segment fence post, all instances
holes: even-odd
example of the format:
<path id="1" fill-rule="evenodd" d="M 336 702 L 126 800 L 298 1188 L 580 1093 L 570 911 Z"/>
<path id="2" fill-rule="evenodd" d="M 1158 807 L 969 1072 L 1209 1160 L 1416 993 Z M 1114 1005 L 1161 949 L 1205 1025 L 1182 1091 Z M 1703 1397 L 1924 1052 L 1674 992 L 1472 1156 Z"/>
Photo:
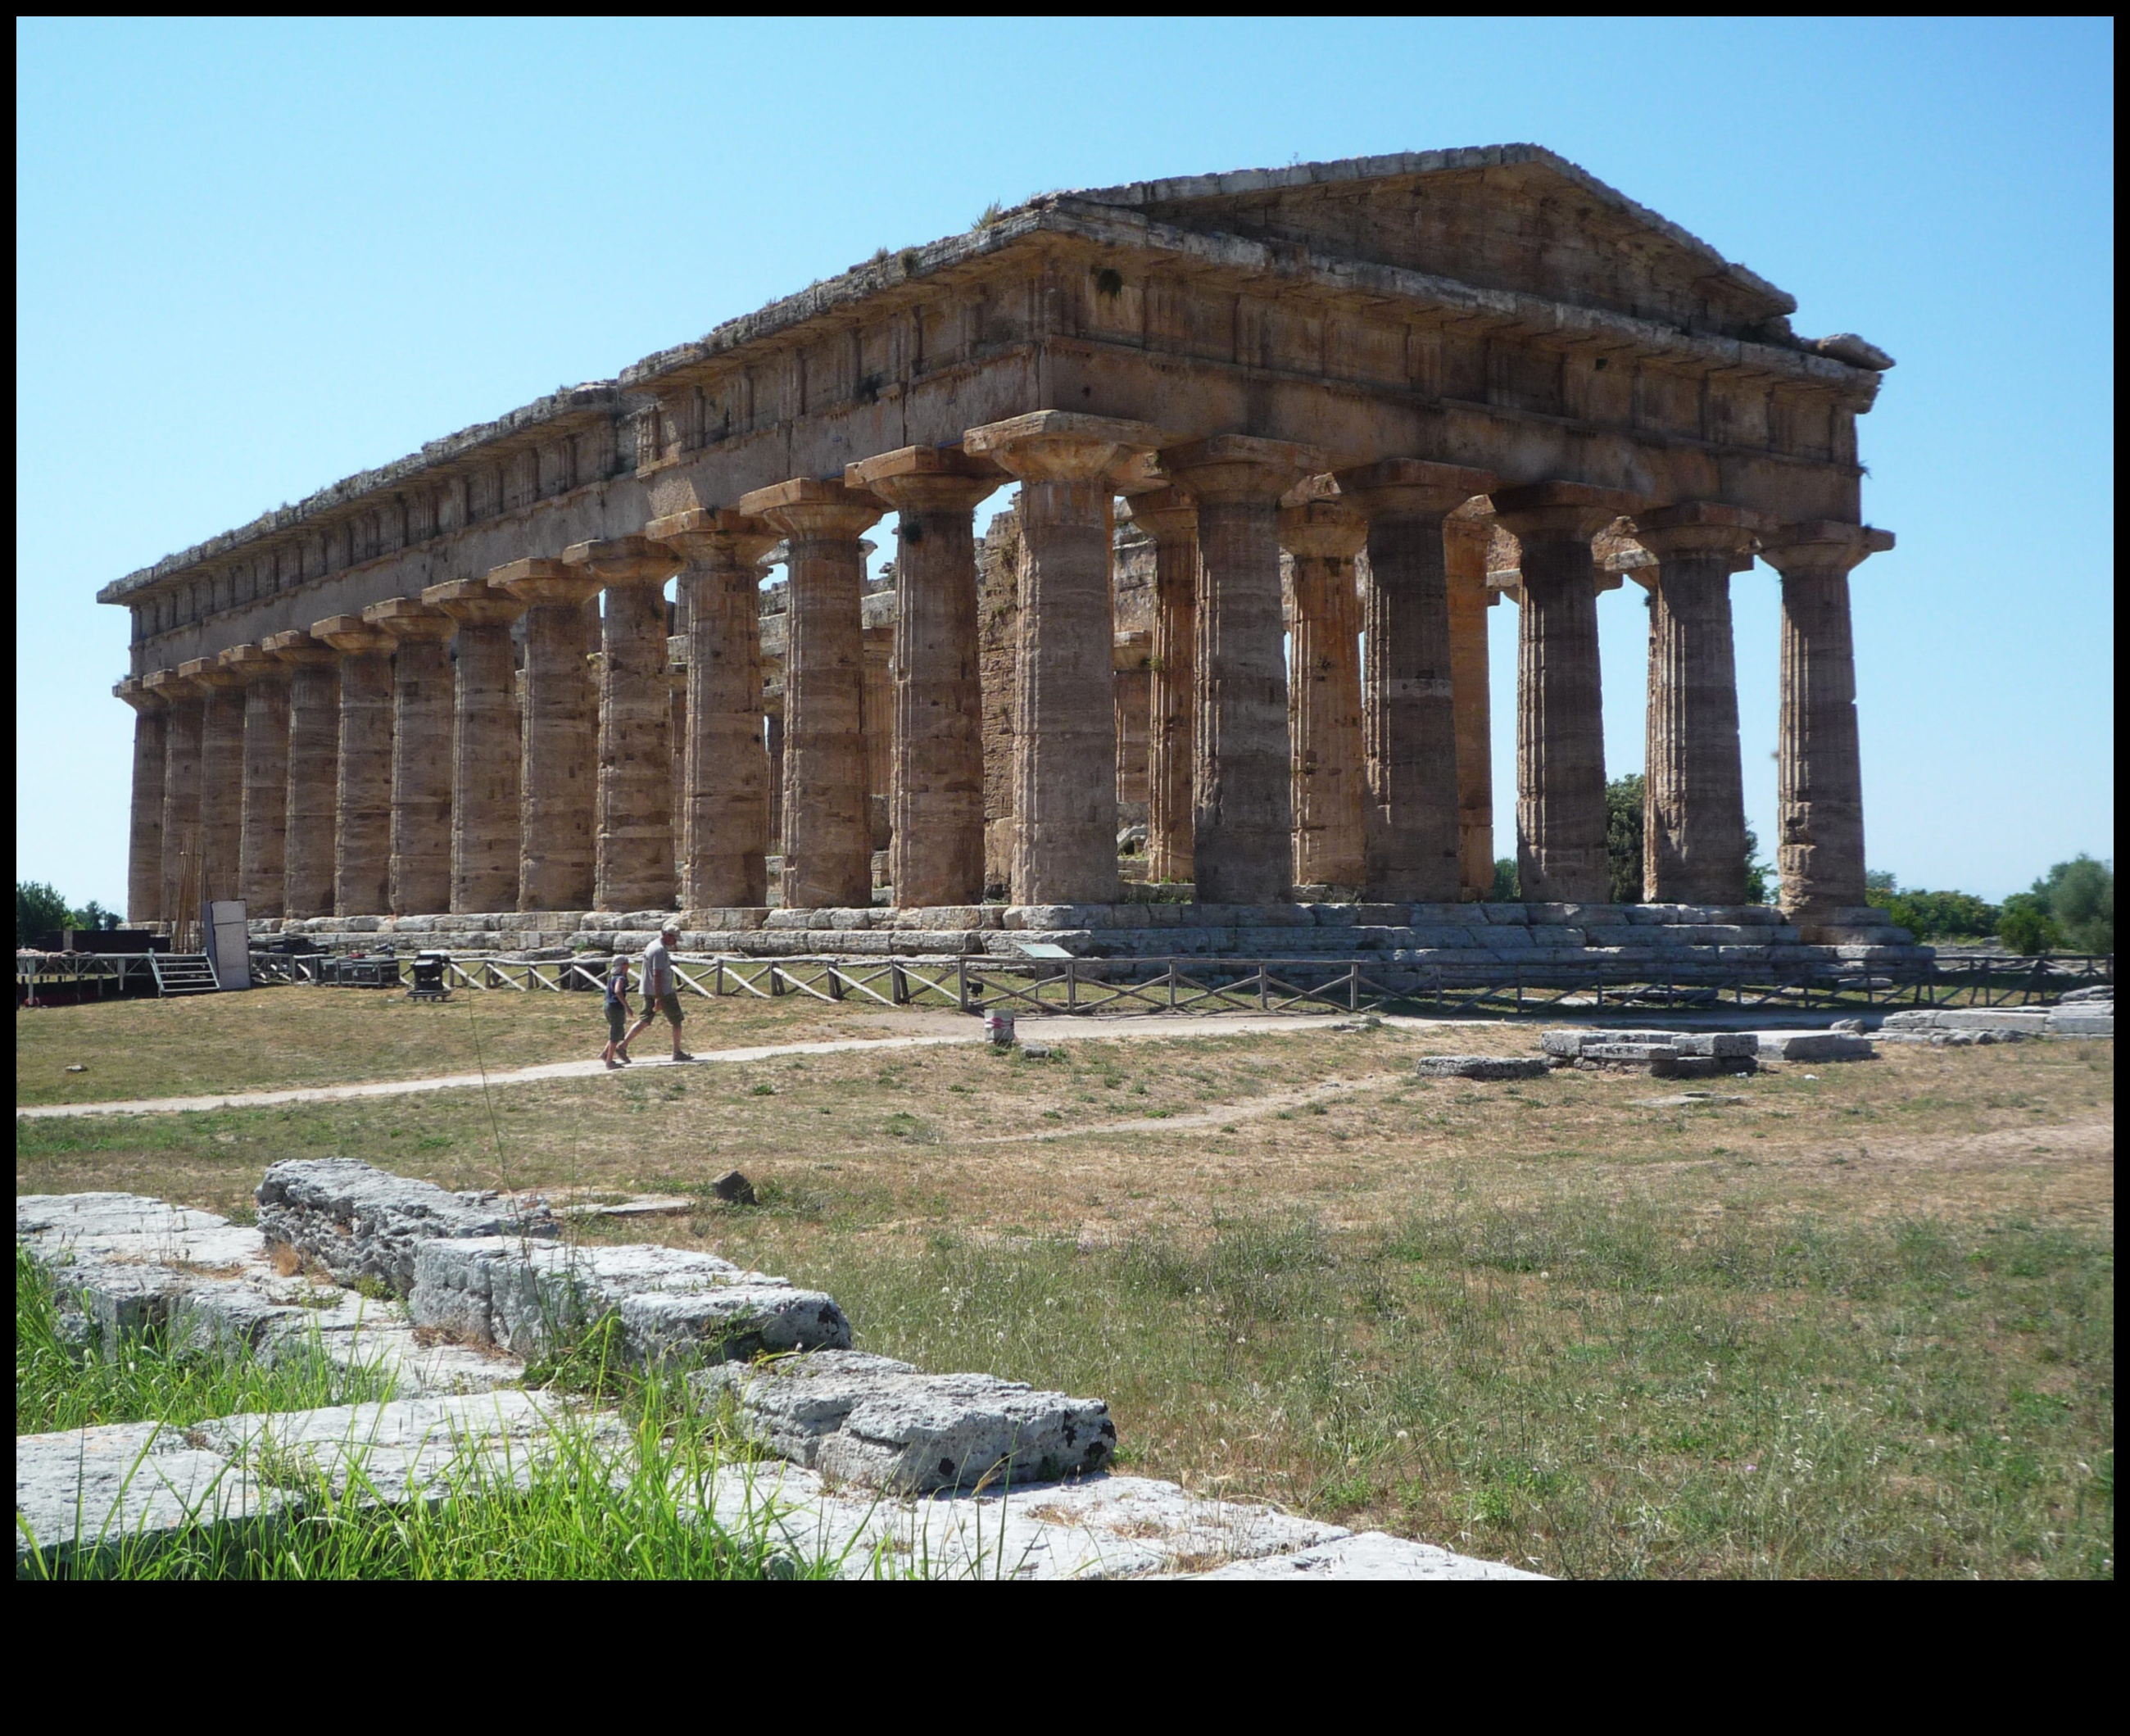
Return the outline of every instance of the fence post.
<path id="1" fill-rule="evenodd" d="M 969 1010 L 969 1002 L 967 957 L 964 954 L 957 958 L 957 983 L 958 1010 L 966 1015 Z"/>
<path id="2" fill-rule="evenodd" d="M 1266 965 L 1261 960 L 1257 969 L 1257 997 L 1258 1009 L 1263 1011 L 1267 1005 L 1266 976 Z"/>

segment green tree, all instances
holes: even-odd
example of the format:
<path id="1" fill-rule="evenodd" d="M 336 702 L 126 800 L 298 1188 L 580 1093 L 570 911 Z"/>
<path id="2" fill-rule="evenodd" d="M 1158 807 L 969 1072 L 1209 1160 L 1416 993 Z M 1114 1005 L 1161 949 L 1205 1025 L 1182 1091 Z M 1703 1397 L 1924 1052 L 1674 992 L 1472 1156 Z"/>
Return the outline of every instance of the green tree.
<path id="1" fill-rule="evenodd" d="M 2070 861 L 2056 864 L 2033 886 L 2032 893 L 2042 900 L 2062 935 L 2062 944 L 2073 951 L 2096 954 L 2113 953 L 2113 865 L 2082 854 Z"/>
<path id="2" fill-rule="evenodd" d="M 1483 901 L 1502 902 L 1519 901 L 1521 896 L 1517 863 L 1514 857 L 1498 858 L 1494 865 L 1493 882 Z"/>
<path id="3" fill-rule="evenodd" d="M 41 936 L 70 925 L 70 911 L 65 901 L 54 887 L 45 883 L 17 882 L 17 945 L 33 945 Z"/>
<path id="4" fill-rule="evenodd" d="M 1646 783 L 1643 774 L 1631 774 L 1609 782 L 1606 791 L 1606 840 L 1610 883 L 1610 901 L 1617 904 L 1641 903 L 1644 879 L 1644 815 Z"/>
<path id="5" fill-rule="evenodd" d="M 1755 832 L 1749 825 L 1745 828 L 1745 898 L 1747 904 L 1765 905 L 1774 901 L 1774 871 L 1771 864 L 1760 856 L 1760 845 Z"/>
<path id="6" fill-rule="evenodd" d="M 1913 932 L 1918 940 L 1943 938 L 1985 938 L 1997 934 L 2001 910 L 1974 895 L 1956 891 L 1932 892 L 1903 889 L 1882 905 L 1895 924 Z"/>
<path id="7" fill-rule="evenodd" d="M 2049 911 L 2044 897 L 2035 892 L 2013 894 L 2003 901 L 1998 926 L 1998 938 L 2013 953 L 2023 955 L 2038 955 L 2059 949 L 2063 943 L 2064 935 Z"/>
<path id="8" fill-rule="evenodd" d="M 118 913 L 105 910 L 98 901 L 92 900 L 81 909 L 70 914 L 68 925 L 75 929 L 93 931 L 110 931 L 121 927 L 122 919 Z"/>

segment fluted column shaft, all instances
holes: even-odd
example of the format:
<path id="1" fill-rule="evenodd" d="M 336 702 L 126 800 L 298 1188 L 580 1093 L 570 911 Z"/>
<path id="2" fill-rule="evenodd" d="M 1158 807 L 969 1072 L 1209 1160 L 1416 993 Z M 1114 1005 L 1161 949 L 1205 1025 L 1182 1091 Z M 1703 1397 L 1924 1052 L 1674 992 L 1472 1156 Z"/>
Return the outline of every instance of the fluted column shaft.
<path id="1" fill-rule="evenodd" d="M 1365 696 L 1368 786 L 1367 882 L 1370 897 L 1402 901 L 1454 901 L 1461 892 L 1457 734 L 1444 522 L 1449 513 L 1495 481 L 1488 473 L 1409 460 L 1392 460 L 1340 475 L 1340 497 L 1367 517 L 1371 582 L 1366 619 L 1368 672 Z"/>
<path id="2" fill-rule="evenodd" d="M 206 921 L 208 904 L 241 897 L 245 702 L 241 677 L 209 660 L 197 659 L 179 665 L 179 672 L 205 689 L 199 756 L 198 894 L 201 921 Z"/>
<path id="3" fill-rule="evenodd" d="M 1292 673 L 1290 696 L 1292 796 L 1294 815 L 1292 879 L 1297 882 L 1359 889 L 1366 880 L 1359 606 L 1353 560 L 1366 541 L 1366 523 L 1340 502 L 1316 501 L 1289 508 L 1279 514 L 1280 540 L 1293 558 Z"/>
<path id="4" fill-rule="evenodd" d="M 1158 442 L 1157 432 L 1139 423 L 1045 410 L 969 431 L 963 443 L 971 457 L 988 457 L 1020 480 L 1024 556 L 1020 581 L 1021 664 L 1015 733 L 1015 830 L 1010 898 L 1018 904 L 1111 902 L 1117 896 L 1115 717 L 1112 701 L 1113 619 L 1110 576 L 1113 476 L 1134 454 Z"/>
<path id="5" fill-rule="evenodd" d="M 452 672 L 447 643 L 454 626 L 449 617 L 415 599 L 397 598 L 370 606 L 363 619 L 389 632 L 394 639 L 389 904 L 394 915 L 438 914 L 449 909 L 451 887 L 452 734 Z"/>
<path id="6" fill-rule="evenodd" d="M 509 593 L 491 588 L 485 578 L 449 581 L 427 588 L 423 600 L 451 617 L 456 627 L 453 642 L 453 787 L 451 910 L 456 913 L 494 912 L 516 908 L 519 876 L 521 733 L 511 626 L 525 605 Z"/>
<path id="7" fill-rule="evenodd" d="M 760 521 L 728 510 L 695 510 L 653 521 L 647 533 L 686 562 L 677 580 L 687 621 L 688 653 L 682 790 L 682 906 L 689 910 L 761 906 L 767 900 L 765 858 L 770 839 L 770 759 L 764 737 L 759 621 L 761 561 L 776 542 L 776 532 Z"/>
<path id="8" fill-rule="evenodd" d="M 1507 490 L 1494 495 L 1497 516 L 1521 543 L 1522 602 L 1519 625 L 1518 757 L 1518 858 L 1523 897 L 1530 901 L 1606 902 L 1611 895 L 1607 850 L 1602 696 L 1592 537 L 1635 504 L 1631 499 L 1579 485 L 1555 483 Z"/>
<path id="9" fill-rule="evenodd" d="M 1779 865 L 1784 910 L 1794 921 L 1830 921 L 1865 903 L 1865 861 L 1849 573 L 1868 554 L 1893 547 L 1891 533 L 1850 524 L 1812 523 L 1787 526 L 1768 538 L 1764 556 L 1782 576 L 1781 691 L 1779 749 Z"/>
<path id="10" fill-rule="evenodd" d="M 1155 591 L 1152 635 L 1149 764 L 1148 874 L 1155 882 L 1190 882 L 1193 874 L 1193 858 L 1196 640 L 1196 603 L 1200 575 L 1196 503 L 1179 490 L 1133 497 L 1129 515 L 1152 535 L 1155 546 Z"/>
<path id="11" fill-rule="evenodd" d="M 283 915 L 288 777 L 289 691 L 288 667 L 257 644 L 246 644 L 223 652 L 217 662 L 244 682 L 243 796 L 240 835 L 238 885 L 250 917 L 277 918 Z"/>
<path id="12" fill-rule="evenodd" d="M 113 694 L 128 704 L 135 715 L 127 866 L 127 920 L 136 925 L 161 919 L 163 873 L 162 852 L 168 705 L 163 697 L 130 677 L 113 687 Z"/>
<path id="13" fill-rule="evenodd" d="M 850 476 L 899 513 L 890 799 L 890 879 L 898 907 L 972 905 L 981 902 L 984 868 L 984 802 L 977 569 L 972 516 L 977 505 L 997 486 L 996 476 L 976 475 L 965 456 L 911 447 L 851 467 Z"/>
<path id="14" fill-rule="evenodd" d="M 787 909 L 867 907 L 871 903 L 872 837 L 869 771 L 863 726 L 862 532 L 882 514 L 878 500 L 838 481 L 799 480 L 743 496 L 738 508 L 786 534 L 789 549 L 789 609 L 784 670 L 785 720 L 782 901 Z"/>
<path id="15" fill-rule="evenodd" d="M 197 917 L 191 906 L 198 895 L 200 758 L 203 730 L 204 691 L 174 671 L 164 670 L 150 676 L 145 686 L 164 699 L 167 710 L 163 786 L 161 920 L 173 923 Z"/>
<path id="16" fill-rule="evenodd" d="M 595 901 L 601 911 L 666 910 L 674 905 L 676 857 L 671 828 L 672 777 L 666 613 L 661 587 L 679 566 L 671 552 L 639 535 L 575 545 L 563 558 L 599 578 L 606 586 L 602 625 Z"/>
<path id="17" fill-rule="evenodd" d="M 338 653 L 307 632 L 292 631 L 273 635 L 262 646 L 289 670 L 289 712 L 282 914 L 291 920 L 328 916 L 334 911 L 339 695 Z"/>
<path id="18" fill-rule="evenodd" d="M 599 592 L 599 580 L 556 560 L 526 559 L 496 570 L 489 576 L 491 587 L 506 591 L 527 605 L 516 906 L 523 911 L 588 911 L 594 902 L 598 748 L 596 684 L 590 662 L 595 622 L 585 606 Z"/>
<path id="19" fill-rule="evenodd" d="M 1736 905 L 1746 896 L 1745 820 L 1730 585 L 1731 573 L 1746 554 L 1759 520 L 1737 508 L 1690 503 L 1637 515 L 1637 538 L 1660 563 L 1650 596 L 1650 658 L 1646 720 L 1644 898 L 1654 902 Z"/>
<path id="20" fill-rule="evenodd" d="M 354 615 L 341 615 L 314 624 L 311 634 L 338 651 L 339 708 L 335 795 L 333 910 L 338 916 L 382 915 L 389 909 L 392 858 L 394 690 L 393 653 L 396 642 L 390 634 Z"/>
<path id="21" fill-rule="evenodd" d="M 1491 598 L 1486 582 L 1488 525 L 1454 514 L 1445 524 L 1452 680 L 1455 718 L 1461 895 L 1467 902 L 1483 900 L 1492 890 L 1494 875 L 1493 798 L 1491 747 L 1491 686 L 1487 616 Z"/>

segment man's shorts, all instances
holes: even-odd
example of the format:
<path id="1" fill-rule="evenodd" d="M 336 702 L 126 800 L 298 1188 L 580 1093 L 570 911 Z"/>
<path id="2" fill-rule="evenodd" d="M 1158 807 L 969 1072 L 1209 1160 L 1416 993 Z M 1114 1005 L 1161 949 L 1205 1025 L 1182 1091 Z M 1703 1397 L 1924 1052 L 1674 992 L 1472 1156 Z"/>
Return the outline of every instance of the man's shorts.
<path id="1" fill-rule="evenodd" d="M 676 992 L 669 992 L 658 998 L 658 1008 L 671 1024 L 677 1028 L 683 1023 L 684 1016 L 681 998 Z"/>
<path id="2" fill-rule="evenodd" d="M 628 1021 L 628 1015 L 627 1007 L 618 1000 L 609 1000 L 604 1003 L 611 1041 L 619 1043 L 625 1036 Z"/>

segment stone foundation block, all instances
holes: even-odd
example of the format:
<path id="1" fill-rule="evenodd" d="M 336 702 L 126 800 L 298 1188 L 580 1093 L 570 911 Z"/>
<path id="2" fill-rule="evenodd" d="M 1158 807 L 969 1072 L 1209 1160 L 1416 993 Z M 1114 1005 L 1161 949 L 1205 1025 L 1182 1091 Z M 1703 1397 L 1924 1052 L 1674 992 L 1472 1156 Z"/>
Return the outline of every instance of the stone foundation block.
<path id="1" fill-rule="evenodd" d="M 1762 1033 L 1758 1039 L 1760 1059 L 1800 1062 L 1831 1062 L 1868 1059 L 1874 1057 L 1874 1045 L 1865 1037 L 1829 1032 L 1826 1033 Z"/>
<path id="2" fill-rule="evenodd" d="M 608 1313 L 620 1318 L 623 1354 L 633 1365 L 652 1366 L 694 1360 L 714 1361 L 848 1346 L 849 1324 L 832 1298 L 710 1255 L 654 1246 L 591 1247 L 528 1246 L 514 1236 L 425 1242 L 417 1251 L 409 1309 L 416 1322 L 528 1357 L 550 1352 Z"/>
<path id="3" fill-rule="evenodd" d="M 753 1365 L 728 1365 L 691 1375 L 690 1384 L 706 1404 L 730 1399 L 748 1436 L 769 1449 L 830 1478 L 900 1494 L 1047 1480 L 1099 1472 L 1114 1456 L 1117 1435 L 1106 1404 L 977 1374 L 925 1375 L 905 1363 L 845 1351 Z"/>
<path id="4" fill-rule="evenodd" d="M 1416 1063 L 1416 1074 L 1421 1078 L 1456 1077 L 1483 1081 L 1519 1079 L 1544 1076 L 1550 1069 L 1545 1057 L 1465 1055 L 1421 1057 Z"/>
<path id="5" fill-rule="evenodd" d="M 318 1264 L 343 1284 L 369 1279 L 405 1296 L 414 1285 L 417 1248 L 429 1240 L 484 1238 L 501 1235 L 553 1237 L 560 1227 L 542 1205 L 522 1212 L 503 1196 L 485 1192 L 451 1193 L 430 1184 L 393 1175 L 351 1159 L 289 1160 L 270 1166 L 255 1194 L 260 1208 L 259 1227 L 269 1248 L 288 1247 L 303 1260 Z"/>

